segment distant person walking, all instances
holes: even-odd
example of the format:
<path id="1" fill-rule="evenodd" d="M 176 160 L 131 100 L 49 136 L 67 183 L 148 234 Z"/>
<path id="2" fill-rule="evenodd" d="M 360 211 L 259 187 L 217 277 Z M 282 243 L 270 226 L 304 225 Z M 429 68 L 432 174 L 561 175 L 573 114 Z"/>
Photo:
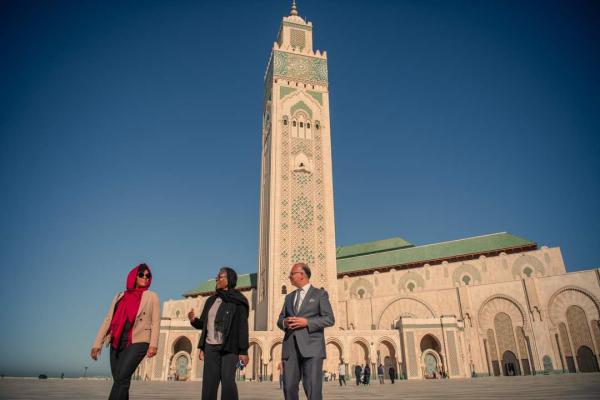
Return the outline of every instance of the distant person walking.
<path id="1" fill-rule="evenodd" d="M 379 377 L 379 382 L 380 384 L 384 384 L 384 366 L 380 363 L 377 369 L 378 379 Z"/>
<path id="2" fill-rule="evenodd" d="M 360 386 L 362 375 L 362 369 L 361 365 L 356 365 L 354 370 L 356 382 L 357 387 L 359 384 Z"/>
<path id="3" fill-rule="evenodd" d="M 339 365 L 338 369 L 339 375 L 339 384 L 341 388 L 343 382 L 343 385 L 346 386 L 346 382 L 345 378 L 346 372 L 346 367 L 344 363 L 342 361 Z"/>
<path id="4" fill-rule="evenodd" d="M 396 372 L 393 366 L 390 366 L 389 371 L 388 369 L 390 380 L 393 385 L 396 377 Z"/>
<path id="5" fill-rule="evenodd" d="M 249 339 L 248 317 L 249 307 L 247 299 L 235 288 L 237 284 L 237 273 L 231 268 L 222 266 L 215 279 L 215 287 L 216 293 L 208 298 L 198 319 L 192 309 L 187 315 L 192 326 L 202 330 L 198 346 L 200 360 L 204 360 L 202 391 L 202 400 L 216 400 L 219 386 L 221 383 L 221 400 L 238 400 L 238 390 L 235 382 L 236 364 L 240 362 L 247 366 L 249 359 L 248 355 Z"/>
<path id="6" fill-rule="evenodd" d="M 127 276 L 126 289 L 115 296 L 101 325 L 91 350 L 92 359 L 97 360 L 103 344 L 110 343 L 110 362 L 113 384 L 108 400 L 124 400 L 129 399 L 129 391 L 132 375 L 144 357 L 150 358 L 156 355 L 157 350 L 160 324 L 160 304 L 158 296 L 153 292 L 148 290 L 152 281 L 152 274 L 147 264 L 140 264 L 131 270 Z"/>
<path id="7" fill-rule="evenodd" d="M 366 365 L 363 370 L 364 377 L 363 384 L 367 386 L 370 385 L 370 380 L 371 370 L 369 364 L 366 364 Z"/>

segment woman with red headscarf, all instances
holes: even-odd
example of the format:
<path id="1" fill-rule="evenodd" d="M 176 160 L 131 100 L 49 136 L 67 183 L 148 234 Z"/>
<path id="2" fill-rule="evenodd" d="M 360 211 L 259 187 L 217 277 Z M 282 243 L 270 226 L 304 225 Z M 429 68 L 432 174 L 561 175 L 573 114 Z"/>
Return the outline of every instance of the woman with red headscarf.
<path id="1" fill-rule="evenodd" d="M 149 290 L 152 279 L 150 268 L 145 264 L 140 264 L 131 270 L 127 277 L 126 290 L 117 294 L 113 300 L 106 316 L 101 325 L 91 350 L 91 357 L 96 361 L 104 344 L 110 344 L 110 361 L 113 384 L 108 400 L 124 400 L 129 398 L 129 389 L 132 375 L 145 356 L 150 358 L 156 355 L 158 342 L 160 323 L 160 303 L 157 294 Z"/>

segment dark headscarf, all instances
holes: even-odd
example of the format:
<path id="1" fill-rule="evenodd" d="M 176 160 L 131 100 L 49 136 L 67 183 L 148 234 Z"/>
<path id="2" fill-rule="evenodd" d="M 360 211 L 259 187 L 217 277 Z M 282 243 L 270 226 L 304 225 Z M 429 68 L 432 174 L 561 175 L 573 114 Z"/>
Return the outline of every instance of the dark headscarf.
<path id="1" fill-rule="evenodd" d="M 244 306 L 249 310 L 249 305 L 247 299 L 239 291 L 235 290 L 237 283 L 237 274 L 232 268 L 226 267 L 221 267 L 220 272 L 225 272 L 227 276 L 228 290 L 217 289 L 216 294 L 223 302 L 227 303 L 231 303 Z"/>

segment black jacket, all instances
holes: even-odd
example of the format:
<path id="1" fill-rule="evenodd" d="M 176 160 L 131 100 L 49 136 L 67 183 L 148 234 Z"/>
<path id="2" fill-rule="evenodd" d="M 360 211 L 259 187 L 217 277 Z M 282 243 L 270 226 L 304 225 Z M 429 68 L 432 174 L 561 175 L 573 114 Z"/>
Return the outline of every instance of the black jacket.
<path id="1" fill-rule="evenodd" d="M 247 355 L 249 344 L 248 308 L 243 305 L 225 302 L 221 302 L 215 318 L 215 325 L 222 323 L 224 325 L 222 350 L 231 353 L 242 355 Z M 207 299 L 202 312 L 199 318 L 195 318 L 191 323 L 192 327 L 203 330 L 197 347 L 204 351 L 206 341 L 208 317 L 208 313 L 218 295 L 212 295 Z"/>

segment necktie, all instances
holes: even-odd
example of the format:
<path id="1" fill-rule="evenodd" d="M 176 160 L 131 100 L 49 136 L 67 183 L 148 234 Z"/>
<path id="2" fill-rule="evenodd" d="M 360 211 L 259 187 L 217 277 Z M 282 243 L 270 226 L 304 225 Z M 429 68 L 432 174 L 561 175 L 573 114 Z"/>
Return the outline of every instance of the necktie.
<path id="1" fill-rule="evenodd" d="M 298 293 L 297 294 L 294 306 L 294 313 L 297 314 L 299 310 L 301 298 L 301 295 L 303 291 L 303 289 L 299 289 Z"/>

